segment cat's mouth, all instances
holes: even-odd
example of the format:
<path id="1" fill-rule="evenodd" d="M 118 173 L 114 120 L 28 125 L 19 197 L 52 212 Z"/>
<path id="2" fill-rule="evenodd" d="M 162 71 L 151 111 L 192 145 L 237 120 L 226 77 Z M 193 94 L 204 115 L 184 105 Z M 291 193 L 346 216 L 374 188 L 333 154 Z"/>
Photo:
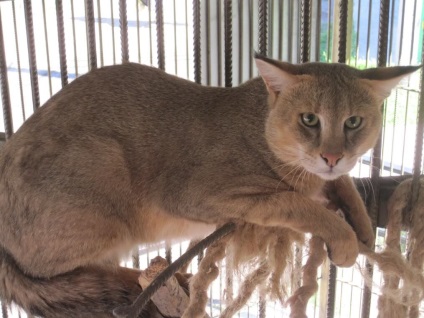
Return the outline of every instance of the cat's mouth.
<path id="1" fill-rule="evenodd" d="M 325 180 L 333 180 L 338 178 L 342 175 L 344 174 L 344 173 L 336 171 L 332 168 L 329 168 L 327 171 L 321 172 L 316 173 L 318 176 Z"/>
<path id="2" fill-rule="evenodd" d="M 305 163 L 304 168 L 324 180 L 333 180 L 338 178 L 343 175 L 348 174 L 351 169 L 355 166 L 356 162 L 355 158 L 351 157 L 343 157 L 337 164 L 333 166 L 329 166 L 323 162 L 321 158 L 318 158 L 321 160 L 316 160 L 310 163 L 309 165 Z"/>
<path id="3" fill-rule="evenodd" d="M 336 179 L 342 175 L 346 174 L 346 172 L 342 169 L 339 168 L 341 167 L 325 167 L 327 168 L 320 167 L 320 168 L 312 166 L 304 166 L 305 169 L 309 172 L 319 177 L 324 180 L 332 180 Z"/>

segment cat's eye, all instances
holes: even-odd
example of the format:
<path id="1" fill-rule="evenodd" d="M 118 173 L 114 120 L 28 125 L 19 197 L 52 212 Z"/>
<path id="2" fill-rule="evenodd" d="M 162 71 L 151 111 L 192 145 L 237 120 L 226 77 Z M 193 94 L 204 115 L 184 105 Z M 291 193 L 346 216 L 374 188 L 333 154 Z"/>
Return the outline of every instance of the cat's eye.
<path id="1" fill-rule="evenodd" d="M 319 119 L 317 115 L 313 113 L 304 113 L 300 116 L 303 123 L 304 124 L 309 127 L 313 127 L 318 126 L 319 122 Z"/>
<path id="2" fill-rule="evenodd" d="M 362 122 L 362 118 L 359 116 L 351 116 L 353 117 L 349 117 L 345 122 L 345 126 L 350 129 L 354 129 L 358 128 L 361 124 Z"/>

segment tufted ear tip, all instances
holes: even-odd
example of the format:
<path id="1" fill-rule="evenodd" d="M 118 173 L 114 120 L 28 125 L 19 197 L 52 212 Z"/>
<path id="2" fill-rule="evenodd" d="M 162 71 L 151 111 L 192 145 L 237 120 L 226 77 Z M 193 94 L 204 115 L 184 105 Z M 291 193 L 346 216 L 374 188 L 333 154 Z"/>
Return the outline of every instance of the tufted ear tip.
<path id="1" fill-rule="evenodd" d="M 361 71 L 361 81 L 369 87 L 377 97 L 383 100 L 389 96 L 393 88 L 395 88 L 402 79 L 410 75 L 422 67 L 422 64 L 417 66 L 397 66 L 382 68 L 377 68 L 369 69 Z"/>

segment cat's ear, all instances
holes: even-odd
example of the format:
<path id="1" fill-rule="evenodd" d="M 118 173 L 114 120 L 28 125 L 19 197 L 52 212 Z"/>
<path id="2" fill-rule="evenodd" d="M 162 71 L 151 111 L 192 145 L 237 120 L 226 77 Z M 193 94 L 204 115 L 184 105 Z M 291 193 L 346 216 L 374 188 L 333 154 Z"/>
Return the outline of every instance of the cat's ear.
<path id="1" fill-rule="evenodd" d="M 372 92 L 382 101 L 390 95 L 392 89 L 405 77 L 411 74 L 420 68 L 421 68 L 421 64 L 420 66 L 399 66 L 382 68 L 378 68 L 368 69 L 360 71 L 361 82 L 370 87 Z"/>
<path id="2" fill-rule="evenodd" d="M 277 95 L 285 90 L 291 86 L 297 83 L 301 80 L 301 76 L 296 75 L 296 66 L 292 64 L 276 61 L 262 56 L 256 55 L 255 60 L 259 73 L 266 85 L 268 92 L 273 95 Z"/>

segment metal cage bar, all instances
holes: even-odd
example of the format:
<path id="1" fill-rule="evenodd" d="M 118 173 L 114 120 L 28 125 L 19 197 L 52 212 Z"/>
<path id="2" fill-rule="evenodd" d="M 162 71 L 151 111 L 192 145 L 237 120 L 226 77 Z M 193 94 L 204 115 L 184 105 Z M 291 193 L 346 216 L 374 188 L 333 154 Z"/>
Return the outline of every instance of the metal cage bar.
<path id="1" fill-rule="evenodd" d="M 232 22 L 232 0 L 225 0 L 224 5 L 224 53 L 225 61 L 224 65 L 225 81 L 225 87 L 232 87 L 232 75 L 233 71 L 232 68 L 233 67 L 232 62 Z"/>
<path id="2" fill-rule="evenodd" d="M 18 72 L 19 89 L 20 95 L 21 107 L 23 119 L 26 120 L 25 102 L 24 99 L 23 87 L 21 69 L 20 51 L 19 46 L 17 27 L 16 14 L 15 2 L 13 0 L 12 2 L 12 15 L 13 19 L 15 44 L 16 52 L 16 56 Z"/>
<path id="3" fill-rule="evenodd" d="M 127 5 L 126 0 L 120 0 L 119 3 L 120 28 L 121 40 L 121 53 L 122 63 L 130 62 L 129 61 L 129 53 L 128 32 L 128 28 L 127 9 Z"/>
<path id="4" fill-rule="evenodd" d="M 4 122 L 5 132 L 6 139 L 10 138 L 13 133 L 12 113 L 11 106 L 10 94 L 8 82 L 7 65 L 6 61 L 4 41 L 3 30 L 3 26 L 1 14 L 0 10 L 0 82 L 3 111 Z"/>
<path id="5" fill-rule="evenodd" d="M 337 2 L 339 7 L 334 10 L 338 10 L 338 63 L 346 63 L 346 49 L 347 35 L 348 13 L 348 0 L 341 0 Z M 337 274 L 338 270 L 337 267 L 330 263 L 329 276 L 328 291 L 327 313 L 326 318 L 333 318 L 335 313 L 335 302 L 337 283 Z"/>
<path id="6" fill-rule="evenodd" d="M 1 305 L 2 317 L 4 318 L 8 318 L 8 313 L 6 305 L 3 303 Z"/>
<path id="7" fill-rule="evenodd" d="M 338 62 L 341 63 L 346 63 L 347 45 L 347 36 L 348 14 L 348 0 L 340 0 L 339 5 L 339 31 L 338 54 Z"/>
<path id="8" fill-rule="evenodd" d="M 75 75 L 78 76 L 78 56 L 76 42 L 76 34 L 75 23 L 74 2 L 75 1 L 71 0 L 70 7 L 71 5 L 71 9 L 72 27 L 73 47 L 74 60 L 75 70 Z"/>
<path id="9" fill-rule="evenodd" d="M 165 70 L 165 52 L 164 39 L 164 35 L 163 8 L 163 1 L 161 0 L 156 0 L 156 21 L 157 43 L 157 55 L 158 67 L 163 70 Z"/>
<path id="10" fill-rule="evenodd" d="M 311 0 L 301 0 L 301 28 L 300 47 L 300 51 L 301 63 L 309 62 L 310 58 L 310 40 L 311 10 Z"/>
<path id="11" fill-rule="evenodd" d="M 46 10 L 45 0 L 42 0 L 42 12 L 43 20 L 44 32 L 45 48 L 47 64 L 47 68 L 49 87 L 49 92 L 51 97 L 53 93 L 52 90 L 52 78 L 50 58 L 50 50 L 48 34 L 47 28 L 48 29 L 47 25 Z"/>
<path id="12" fill-rule="evenodd" d="M 33 18 L 32 9 L 32 5 L 31 0 L 25 0 L 24 3 L 25 18 L 26 26 L 27 38 L 29 63 L 31 83 L 33 104 L 33 109 L 36 110 L 40 105 L 39 89 L 36 56 L 34 36 Z"/>
<path id="13" fill-rule="evenodd" d="M 374 190 L 374 195 L 369 197 L 367 204 L 368 212 L 371 218 L 374 230 L 375 230 L 378 222 L 379 201 L 380 191 L 380 173 L 382 165 L 381 155 L 382 157 L 382 140 L 380 137 L 372 152 L 371 165 L 371 183 Z M 380 7 L 380 14 L 379 23 L 377 64 L 381 67 L 386 66 L 387 62 L 387 48 L 389 32 L 389 24 L 388 26 L 390 7 L 390 0 L 381 0 Z M 370 313 L 371 297 L 371 289 L 366 285 L 363 292 L 361 318 L 368 318 Z M 373 267 L 367 260 L 366 265 L 366 270 L 371 278 L 373 275 Z"/>
<path id="14" fill-rule="evenodd" d="M 193 42 L 194 42 L 193 46 L 194 52 L 193 51 L 194 59 L 194 79 L 196 83 L 201 83 L 201 23 L 200 4 L 200 0 L 193 0 Z"/>
<path id="15" fill-rule="evenodd" d="M 95 26 L 94 11 L 93 4 L 93 0 L 85 0 L 86 8 L 86 20 L 87 30 L 88 50 L 89 62 L 90 70 L 96 69 L 97 67 L 97 58 L 96 45 Z"/>
<path id="16" fill-rule="evenodd" d="M 102 22 L 101 7 L 100 0 L 97 0 L 97 16 L 98 24 L 97 22 L 98 28 L 98 39 L 99 43 L 100 65 L 102 68 L 104 65 L 104 50 L 103 39 Z M 115 23 L 112 23 L 112 27 L 114 24 Z M 113 8 L 112 11 L 113 13 Z"/>
<path id="17" fill-rule="evenodd" d="M 424 92 L 423 88 L 424 82 L 424 71 L 421 69 L 420 86 L 419 103 L 416 134 L 415 145 L 415 150 L 413 166 L 413 172 L 412 187 L 411 191 L 412 195 L 409 203 L 409 207 L 411 207 L 417 202 L 420 188 L 420 178 L 422 171 L 421 169 L 422 165 L 423 147 L 424 125 Z M 423 32 L 422 41 L 422 52 L 421 61 L 424 61 L 424 34 Z M 411 215 L 412 218 L 412 212 Z"/>
<path id="18" fill-rule="evenodd" d="M 259 0 L 258 5 L 259 3 L 259 52 L 262 56 L 267 54 L 267 43 L 268 37 L 267 39 L 268 29 L 268 1 L 266 0 Z"/>
<path id="19" fill-rule="evenodd" d="M 63 16 L 63 7 L 62 0 L 56 0 L 56 11 L 57 19 L 58 39 L 59 53 L 60 61 L 60 65 L 61 77 L 62 87 L 63 87 L 68 84 L 67 58 L 66 58 L 65 35 Z"/>

